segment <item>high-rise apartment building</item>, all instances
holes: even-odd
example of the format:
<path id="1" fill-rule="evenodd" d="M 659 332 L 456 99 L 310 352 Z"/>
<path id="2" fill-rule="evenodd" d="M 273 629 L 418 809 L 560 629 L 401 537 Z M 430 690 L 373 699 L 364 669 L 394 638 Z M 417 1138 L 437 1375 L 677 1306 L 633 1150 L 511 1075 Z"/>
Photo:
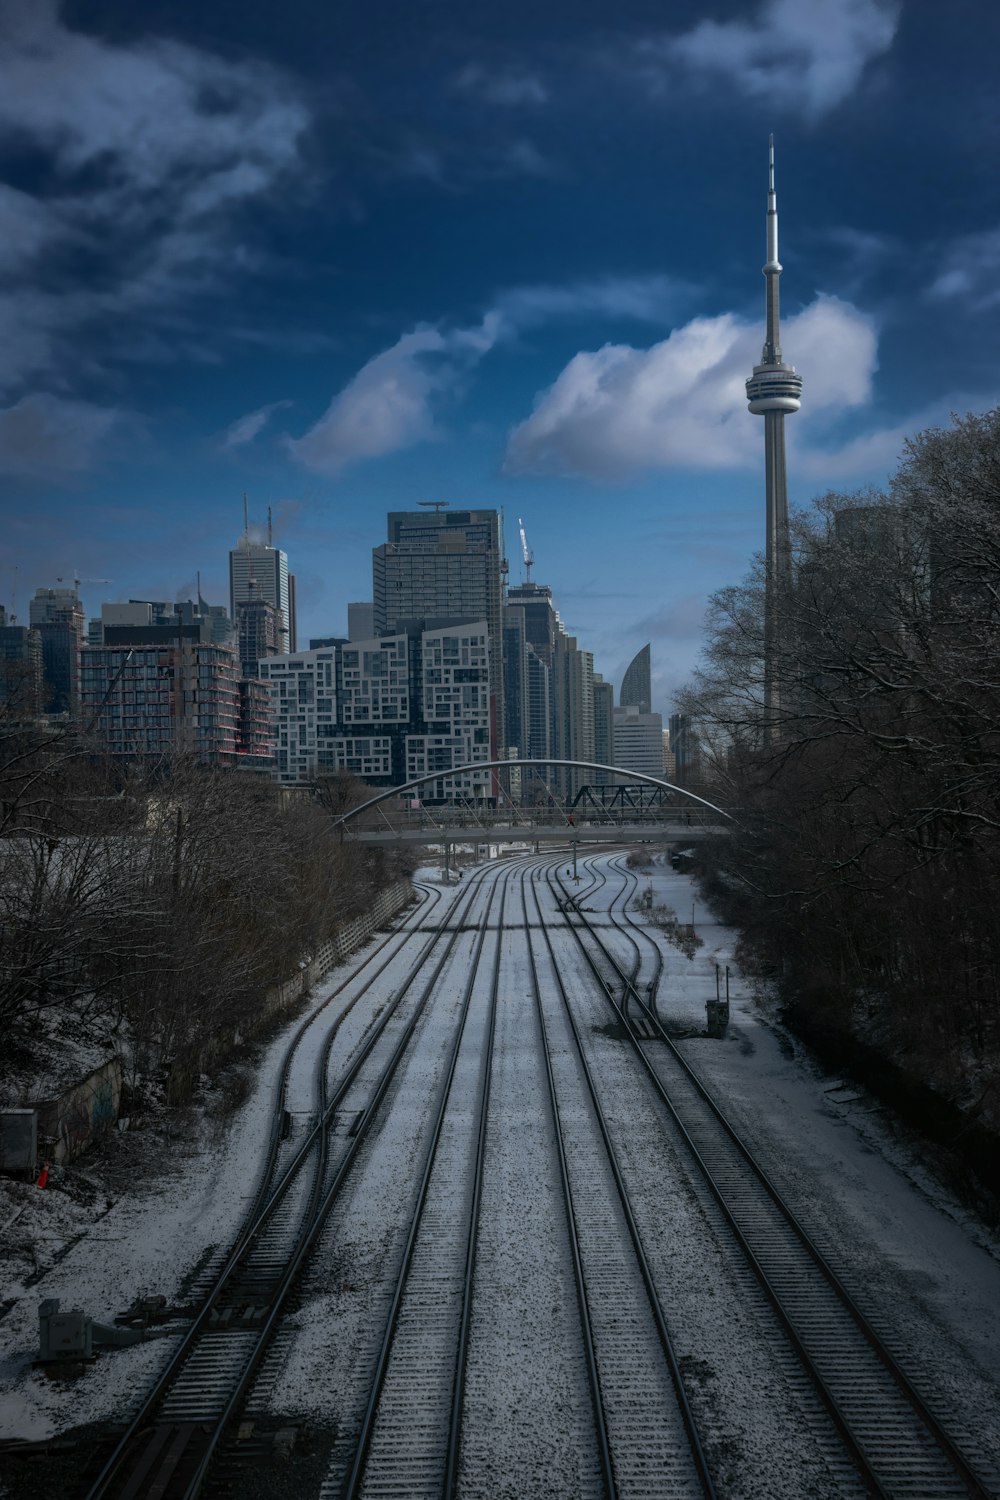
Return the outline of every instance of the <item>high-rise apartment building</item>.
<path id="1" fill-rule="evenodd" d="M 512 606 L 504 611 L 505 715 L 507 729 L 508 753 L 513 756 L 542 759 L 550 754 L 551 727 L 550 676 L 549 667 L 527 641 L 524 611 Z"/>
<path id="2" fill-rule="evenodd" d="M 74 712 L 78 705 L 79 689 L 79 657 L 84 638 L 85 617 L 81 602 L 75 590 L 68 588 L 39 588 L 29 605 L 29 625 L 38 632 L 42 644 L 44 684 L 42 710 L 53 713 Z"/>
<path id="3" fill-rule="evenodd" d="M 276 731 L 269 687 L 267 683 L 256 678 L 241 678 L 238 683 L 239 696 L 236 764 L 238 768 L 262 772 L 272 772 L 276 759 Z"/>
<path id="4" fill-rule="evenodd" d="M 258 662 L 260 678 L 269 687 L 276 749 L 276 772 L 278 780 L 285 785 L 298 785 L 312 782 L 318 775 L 340 769 L 333 743 L 338 731 L 337 686 L 337 649 L 330 647 L 291 655 L 276 655 Z"/>
<path id="5" fill-rule="evenodd" d="M 595 762 L 608 766 L 616 764 L 615 756 L 614 727 L 614 693 L 613 684 L 605 681 L 600 673 L 594 672 L 593 677 Z M 593 777 L 595 784 L 602 785 L 608 784 L 611 778 L 608 772 L 596 772 Z"/>
<path id="6" fill-rule="evenodd" d="M 81 653 L 81 713 L 111 756 L 155 759 L 189 754 L 204 764 L 235 764 L 242 749 L 240 738 L 240 698 L 235 654 L 230 647 L 211 644 L 205 624 L 179 624 L 175 626 L 107 625 L 104 629 L 104 645 L 84 647 Z"/>
<path id="7" fill-rule="evenodd" d="M 552 754 L 556 760 L 576 760 L 593 763 L 595 759 L 595 730 L 593 680 L 594 674 L 592 653 L 580 648 L 576 639 L 561 630 L 555 640 L 552 672 L 551 676 L 553 713 Z M 554 768 L 552 781 L 564 798 L 571 799 L 587 783 L 593 779 L 593 772 L 567 768 Z"/>
<path id="8" fill-rule="evenodd" d="M 43 651 L 41 637 L 38 630 L 7 622 L 6 610 L 0 605 L 0 721 L 7 724 L 33 719 L 42 711 L 43 697 Z"/>
<path id="9" fill-rule="evenodd" d="M 506 745 L 503 663 L 503 544 L 499 513 L 495 510 L 457 510 L 436 506 L 416 511 L 388 514 L 387 542 L 373 550 L 373 594 L 375 635 L 389 635 L 415 621 L 486 621 L 489 640 L 493 734 L 491 751 Z"/>
<path id="10" fill-rule="evenodd" d="M 265 599 L 255 599 L 238 604 L 236 610 L 236 635 L 241 674 L 246 679 L 259 677 L 259 662 L 280 653 L 282 643 L 279 638 L 279 611 Z"/>
<path id="11" fill-rule="evenodd" d="M 488 633 L 485 620 L 463 625 L 414 625 L 393 634 L 261 661 L 260 673 L 270 686 L 276 724 L 278 777 L 285 786 L 304 785 L 323 774 L 343 769 L 380 786 L 398 784 L 438 770 L 442 776 L 419 791 L 422 801 L 460 796 L 480 799 L 490 794 L 490 772 L 473 770 L 450 776 L 445 773 L 490 758 L 490 678 Z"/>
<path id="12" fill-rule="evenodd" d="M 490 733 L 491 701 L 490 643 L 486 620 L 468 625 L 449 625 L 420 633 L 420 691 L 423 731 L 406 735 L 406 772 L 408 781 L 437 770 L 443 772 L 491 759 Z M 493 781 L 489 770 L 468 770 L 429 784 L 421 793 L 426 800 L 461 797 L 479 799 L 491 796 Z"/>
<path id="13" fill-rule="evenodd" d="M 614 742 L 614 765 L 618 768 L 662 779 L 664 773 L 662 716 L 658 713 L 644 712 L 632 705 L 615 707 L 613 724 Z"/>
<path id="14" fill-rule="evenodd" d="M 595 762 L 598 726 L 595 710 L 593 655 L 580 648 L 576 638 L 568 635 L 553 602 L 551 587 L 526 581 L 508 589 L 505 617 L 511 631 L 511 641 L 523 639 L 527 664 L 523 671 L 528 682 L 538 683 L 532 698 L 535 708 L 530 719 L 532 739 L 527 752 L 539 758 L 572 759 Z M 572 797 L 584 783 L 595 780 L 595 773 L 555 767 L 542 773 L 546 786 L 562 797 Z M 547 734 L 535 727 L 546 696 L 548 725 Z M 512 693 L 522 693 L 516 663 Z M 609 744 L 602 726 L 603 744 Z"/>
<path id="15" fill-rule="evenodd" d="M 669 741 L 674 760 L 674 778 L 679 786 L 690 786 L 698 782 L 701 768 L 702 752 L 696 723 L 688 714 L 674 713 L 669 717 Z"/>

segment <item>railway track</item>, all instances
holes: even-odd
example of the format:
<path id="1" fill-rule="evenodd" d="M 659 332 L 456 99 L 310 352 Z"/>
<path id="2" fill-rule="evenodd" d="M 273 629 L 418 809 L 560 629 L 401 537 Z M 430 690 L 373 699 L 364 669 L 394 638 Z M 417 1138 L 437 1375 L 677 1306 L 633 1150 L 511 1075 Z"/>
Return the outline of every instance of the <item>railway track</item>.
<path id="1" fill-rule="evenodd" d="M 285 1301 L 333 1205 L 443 969 L 454 950 L 468 914 L 479 894 L 481 875 L 471 880 L 451 909 L 444 924 L 427 935 L 420 919 L 395 945 L 390 937 L 365 961 L 364 969 L 389 945 L 394 951 L 369 975 L 333 1023 L 321 1047 L 315 1075 L 317 1121 L 296 1148 L 283 1150 L 281 1140 L 285 1092 L 295 1051 L 316 1019 L 315 1013 L 297 1029 L 280 1070 L 268 1144 L 252 1207 L 233 1247 L 203 1293 L 203 1305 L 155 1385 L 85 1491 L 88 1499 L 138 1500 L 149 1495 L 161 1500 L 194 1500 L 228 1424 L 235 1415 L 279 1323 Z M 330 1053 L 345 1019 L 404 948 L 423 933 L 426 939 L 392 1001 L 373 1025 L 332 1091 L 328 1079 Z M 348 1137 L 334 1141 L 333 1122 L 353 1091 L 365 1100 Z M 327 1005 L 359 976 L 355 974 L 328 997 Z M 416 981 L 427 970 L 430 976 L 419 990 Z"/>
<path id="2" fill-rule="evenodd" d="M 690 1325 L 662 1246 L 671 1236 L 670 1193 L 687 1194 L 695 1239 L 716 1245 L 733 1270 L 730 1294 L 750 1304 L 785 1392 L 776 1408 L 804 1426 L 829 1486 L 813 1493 L 898 1500 L 986 1499 L 999 1493 L 970 1434 L 924 1401 L 664 1030 L 655 1007 L 664 953 L 627 908 L 639 880 L 619 860 L 587 859 L 571 889 L 559 864 L 527 856 L 469 878 L 438 926 L 436 893 L 295 1031 L 276 1082 L 270 1134 L 246 1223 L 228 1253 L 205 1275 L 203 1307 L 139 1412 L 86 1490 L 87 1500 L 192 1500 L 204 1487 L 239 1484 L 239 1466 L 210 1467 L 237 1415 L 275 1410 L 284 1353 L 274 1345 L 303 1270 L 322 1296 L 365 1243 L 382 1242 L 349 1330 L 329 1308 L 349 1303 L 323 1300 L 331 1338 L 345 1348 L 329 1386 L 337 1429 L 321 1500 L 491 1500 L 530 1492 L 593 1500 L 691 1500 L 731 1492 L 714 1410 L 692 1375 Z M 366 1010 L 362 1001 L 379 979 L 393 991 Z M 368 1179 L 383 1183 L 375 1210 Z"/>
<path id="3" fill-rule="evenodd" d="M 609 1499 L 702 1496 L 714 1500 L 716 1491 L 625 1180 L 535 886 L 530 880 L 524 890 L 525 926 L 529 927 L 529 892 L 543 946 L 541 967 L 527 932 L 532 983 L 546 1065 L 582 1321 L 585 1334 L 604 1489 Z M 555 992 L 560 1003 L 547 1009 L 543 995 Z"/>
<path id="4" fill-rule="evenodd" d="M 869 1493 L 892 1500 L 910 1497 L 937 1500 L 971 1496 L 983 1500 L 998 1493 L 994 1476 L 985 1477 L 985 1462 L 970 1433 L 960 1431 L 957 1439 L 931 1409 L 874 1330 L 809 1235 L 664 1030 L 641 987 L 586 914 L 565 908 L 566 887 L 557 872 L 550 880 L 560 895 L 559 907 L 585 961 L 634 1050 L 671 1128 L 707 1191 L 706 1216 L 734 1237 L 797 1357 L 832 1420 Z"/>
<path id="5" fill-rule="evenodd" d="M 409 1225 L 361 1417 L 324 1485 L 324 1494 L 353 1498 L 367 1492 L 406 1500 L 455 1493 L 476 1238 L 479 1221 L 505 906 L 512 868 L 498 878 L 499 898 L 488 991 L 482 1016 L 469 1018 L 488 932 L 489 910 L 480 928 L 434 1113 Z"/>
<path id="6" fill-rule="evenodd" d="M 582 1493 L 634 1500 L 685 1500 L 716 1495 L 638 1231 L 529 870 L 519 872 L 522 909 L 531 998 L 543 1064 L 543 1096 L 560 1189 L 567 1264 L 571 1271 L 593 1431 L 593 1486 Z M 360 1426 L 352 1434 L 350 1459 L 335 1465 L 322 1494 L 346 1500 L 368 1495 L 397 1500 L 482 1492 L 481 1479 L 462 1468 L 461 1436 L 485 1164 L 503 932 L 509 896 L 504 882 L 481 1025 L 476 1037 L 467 1037 L 470 1008 L 485 937 L 481 932 L 423 1164 L 423 1170 Z M 543 996 L 554 988 L 561 1000 L 554 1015 Z M 464 1043 L 469 1045 L 464 1077 L 456 1072 Z M 588 895 L 605 883 L 599 870 L 584 893 Z M 589 1107 L 580 1103 L 581 1077 L 589 1090 Z M 548 1212 L 553 1234 L 560 1233 L 557 1217 Z"/>
<path id="7" fill-rule="evenodd" d="M 534 1088 L 521 1069 L 500 1068 L 500 1083 L 493 1087 L 498 1008 L 504 995 L 504 1025 L 520 1030 L 521 1003 L 512 993 L 519 983 L 503 965 L 518 931 L 509 922 L 510 890 L 521 872 L 509 867 L 497 882 L 497 917 L 485 945 L 481 934 L 439 1090 L 403 1250 L 396 1268 L 377 1355 L 372 1359 L 363 1415 L 356 1424 L 345 1413 L 350 1439 L 347 1452 L 337 1453 L 321 1495 L 327 1497 L 379 1496 L 381 1500 L 493 1492 L 474 1456 L 470 1465 L 462 1443 L 470 1402 L 474 1408 L 499 1351 L 491 1343 L 498 1283 L 496 1246 L 484 1248 L 484 1238 L 503 1238 L 500 1202 L 507 1202 L 509 1161 L 519 1151 L 504 1123 L 513 1086 L 534 1128 Z M 481 1425 L 472 1419 L 472 1443 L 482 1441 Z M 501 1470 L 493 1482 L 505 1487 L 510 1481 Z M 507 1403 L 517 1406 L 515 1392 L 505 1390 Z M 549 1253 L 561 1265 L 562 1245 Z M 570 1449 L 578 1446 L 569 1433 L 564 1440 Z M 473 1391 L 466 1389 L 471 1363 Z M 523 1420 L 537 1420 L 525 1409 Z"/>

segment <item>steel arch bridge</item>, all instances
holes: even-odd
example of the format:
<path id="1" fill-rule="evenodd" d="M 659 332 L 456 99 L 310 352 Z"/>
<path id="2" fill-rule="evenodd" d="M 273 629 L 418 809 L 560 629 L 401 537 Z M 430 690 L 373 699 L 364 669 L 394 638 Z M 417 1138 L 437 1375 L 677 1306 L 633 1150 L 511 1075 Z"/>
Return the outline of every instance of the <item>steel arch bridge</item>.
<path id="1" fill-rule="evenodd" d="M 594 762 L 564 759 L 519 758 L 477 762 L 427 773 L 404 784 L 386 789 L 333 820 L 333 826 L 343 839 L 378 845 L 403 844 L 443 844 L 446 851 L 455 844 L 486 843 L 614 843 L 648 841 L 669 843 L 725 834 L 733 824 L 732 814 L 687 789 L 647 774 Z M 639 807 L 625 799 L 612 799 L 603 806 L 594 797 L 567 807 L 550 798 L 549 805 L 519 803 L 500 789 L 493 806 L 458 798 L 444 805 L 425 806 L 412 796 L 420 787 L 478 771 L 497 772 L 539 768 L 566 768 L 613 775 L 668 795 Z"/>

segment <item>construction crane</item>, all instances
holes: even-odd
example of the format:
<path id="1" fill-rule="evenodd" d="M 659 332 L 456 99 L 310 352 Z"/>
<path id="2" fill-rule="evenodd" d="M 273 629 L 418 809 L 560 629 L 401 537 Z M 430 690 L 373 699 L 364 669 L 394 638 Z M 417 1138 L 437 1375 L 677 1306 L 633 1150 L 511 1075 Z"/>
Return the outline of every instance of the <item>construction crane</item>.
<path id="1" fill-rule="evenodd" d="M 106 578 L 82 578 L 74 574 L 71 579 L 60 576 L 55 580 L 59 583 L 68 582 L 72 582 L 77 592 L 81 584 L 95 585 L 100 584 L 111 584 L 114 580 Z"/>
<path id="2" fill-rule="evenodd" d="M 534 561 L 533 553 L 529 549 L 523 520 L 520 517 L 518 523 L 521 542 L 526 582 L 530 584 L 531 580 L 531 571 Z"/>

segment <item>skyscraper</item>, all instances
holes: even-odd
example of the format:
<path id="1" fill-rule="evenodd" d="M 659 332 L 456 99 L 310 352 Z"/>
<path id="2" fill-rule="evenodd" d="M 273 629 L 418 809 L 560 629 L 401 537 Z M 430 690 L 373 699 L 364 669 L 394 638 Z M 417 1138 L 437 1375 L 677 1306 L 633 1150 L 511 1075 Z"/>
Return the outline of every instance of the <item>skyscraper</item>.
<path id="1" fill-rule="evenodd" d="M 640 713 L 649 714 L 651 710 L 651 647 L 648 642 L 635 656 L 624 674 L 620 689 L 619 700 L 620 706 L 637 708 Z"/>
<path id="2" fill-rule="evenodd" d="M 229 552 L 231 617 L 235 626 L 239 629 L 239 608 L 242 604 L 263 600 L 275 609 L 278 646 L 278 654 L 288 654 L 292 647 L 293 611 L 287 554 L 269 543 L 251 542 L 246 530 L 237 545 Z"/>
<path id="3" fill-rule="evenodd" d="M 71 588 L 39 588 L 30 602 L 29 613 L 30 627 L 38 631 L 42 644 L 45 687 L 44 710 L 55 713 L 70 712 L 77 708 L 79 688 L 79 654 L 83 644 L 85 619 L 82 604 L 75 590 Z"/>
<path id="4" fill-rule="evenodd" d="M 783 364 L 779 332 L 779 279 L 782 268 L 778 258 L 778 226 L 774 177 L 773 135 L 769 147 L 769 183 L 766 222 L 767 261 L 762 269 L 766 279 L 766 332 L 761 361 L 745 384 L 750 412 L 765 416 L 766 536 L 766 578 L 764 640 L 765 735 L 769 742 L 780 710 L 780 687 L 777 674 L 777 655 L 780 642 L 783 602 L 790 592 L 791 576 L 784 424 L 785 414 L 800 410 L 802 380 L 793 367 Z"/>
<path id="5" fill-rule="evenodd" d="M 494 747 L 505 748 L 506 739 L 503 681 L 503 545 L 499 513 L 495 510 L 453 510 L 439 503 L 418 511 L 388 513 L 387 542 L 373 550 L 374 629 L 377 636 L 388 635 L 415 621 L 488 622 L 492 710 L 495 726 Z"/>

